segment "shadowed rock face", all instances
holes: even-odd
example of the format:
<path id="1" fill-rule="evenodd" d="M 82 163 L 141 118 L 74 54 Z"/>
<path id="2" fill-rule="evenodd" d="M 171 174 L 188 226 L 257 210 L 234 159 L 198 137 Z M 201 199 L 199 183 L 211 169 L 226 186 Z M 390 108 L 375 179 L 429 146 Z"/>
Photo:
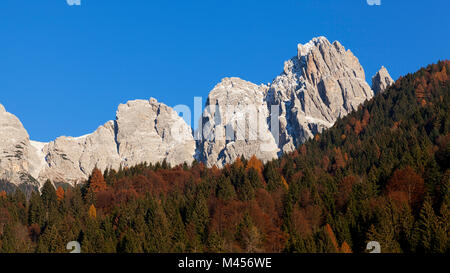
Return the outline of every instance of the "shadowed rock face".
<path id="1" fill-rule="evenodd" d="M 80 137 L 60 137 L 49 143 L 30 141 L 27 133 L 18 119 L 0 106 L 0 178 L 17 184 L 24 181 L 23 176 L 33 177 L 42 184 L 45 180 L 74 183 L 84 181 L 88 178 L 94 167 L 101 169 L 131 166 L 144 162 L 155 163 L 165 160 L 172 165 L 192 162 L 194 158 L 203 162 L 208 166 L 222 167 L 242 156 L 248 158 L 255 155 L 263 161 L 275 158 L 282 153 L 292 151 L 300 144 L 334 124 L 337 119 L 356 109 L 363 102 L 373 97 L 374 93 L 365 80 L 364 71 L 356 57 L 338 42 L 330 43 L 325 37 L 318 37 L 305 44 L 298 44 L 296 56 L 285 62 L 283 72 L 267 85 L 256 85 L 238 78 L 225 78 L 210 92 L 197 135 L 202 137 L 195 141 L 191 129 L 173 109 L 153 99 L 132 101 L 119 105 L 116 115 L 116 120 L 108 122 L 91 134 Z M 373 79 L 373 87 L 376 92 L 380 92 L 393 82 L 383 66 Z"/>
<path id="2" fill-rule="evenodd" d="M 380 93 L 384 91 L 387 87 L 388 87 L 395 82 L 394 81 L 389 74 L 387 70 L 383 65 L 380 70 L 372 77 L 372 88 L 375 93 Z"/>

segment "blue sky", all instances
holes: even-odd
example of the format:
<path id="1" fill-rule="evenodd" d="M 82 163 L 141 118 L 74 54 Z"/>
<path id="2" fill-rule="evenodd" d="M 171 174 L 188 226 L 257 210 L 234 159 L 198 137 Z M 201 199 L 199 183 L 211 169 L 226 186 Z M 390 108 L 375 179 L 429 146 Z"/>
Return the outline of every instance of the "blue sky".
<path id="1" fill-rule="evenodd" d="M 367 81 L 383 65 L 387 67 L 394 79 L 440 59 L 450 58 L 449 1 L 415 1 L 381 0 L 381 6 L 369 6 L 365 0 L 340 1 L 334 0 L 309 1 L 295 0 L 266 1 L 262 0 L 149 1 L 139 0 L 81 0 L 81 6 L 68 6 L 65 0 L 2 0 L 0 10 L 0 101 L 8 111 L 18 115 L 33 140 L 48 141 L 62 135 L 77 136 L 92 132 L 100 125 L 114 118 L 118 104 L 133 99 L 146 99 L 153 97 L 171 106 L 182 104 L 193 105 L 193 96 L 203 96 L 205 101 L 209 91 L 224 77 L 235 76 L 258 84 L 269 82 L 282 71 L 284 61 L 295 55 L 297 43 L 306 43 L 313 37 L 324 35 L 331 41 L 338 40 L 358 57 L 366 72 Z"/>

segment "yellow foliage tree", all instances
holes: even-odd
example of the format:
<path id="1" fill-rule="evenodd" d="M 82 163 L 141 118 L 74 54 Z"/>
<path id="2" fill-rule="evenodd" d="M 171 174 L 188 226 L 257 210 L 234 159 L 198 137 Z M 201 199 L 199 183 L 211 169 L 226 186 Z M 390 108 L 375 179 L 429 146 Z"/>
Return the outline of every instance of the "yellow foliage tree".
<path id="1" fill-rule="evenodd" d="M 283 176 L 281 176 L 281 180 L 283 185 L 286 189 L 287 190 L 289 190 L 289 185 L 286 180 Z"/>
<path id="2" fill-rule="evenodd" d="M 90 218 L 96 218 L 96 209 L 94 205 L 92 204 L 89 209 L 88 214 Z"/>

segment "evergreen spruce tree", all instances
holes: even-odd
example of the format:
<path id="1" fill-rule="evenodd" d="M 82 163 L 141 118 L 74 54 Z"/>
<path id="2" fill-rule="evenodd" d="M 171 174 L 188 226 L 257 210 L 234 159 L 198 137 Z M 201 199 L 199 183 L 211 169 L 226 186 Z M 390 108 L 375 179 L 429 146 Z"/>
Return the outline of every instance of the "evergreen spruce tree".
<path id="1" fill-rule="evenodd" d="M 438 220 L 433 209 L 430 197 L 427 196 L 420 211 L 419 218 L 416 225 L 414 233 L 414 239 L 417 247 L 416 251 L 428 253 L 432 252 L 434 245 L 436 228 L 438 224 Z"/>

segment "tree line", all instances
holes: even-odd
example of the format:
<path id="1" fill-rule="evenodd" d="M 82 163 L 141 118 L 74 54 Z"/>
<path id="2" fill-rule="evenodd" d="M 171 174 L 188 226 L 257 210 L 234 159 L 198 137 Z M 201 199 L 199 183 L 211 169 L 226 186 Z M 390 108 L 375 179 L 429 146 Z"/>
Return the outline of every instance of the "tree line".
<path id="1" fill-rule="evenodd" d="M 303 144 L 293 152 L 264 164 L 255 157 L 248 159 L 241 158 L 221 169 L 209 168 L 198 162 L 171 167 L 165 162 L 154 164 L 140 164 L 129 168 L 101 171 L 95 168 L 87 182 L 73 187 L 47 181 L 40 191 L 33 191 L 28 197 L 19 189 L 0 192 L 0 252 L 68 252 L 65 248 L 68 241 L 79 241 L 83 252 L 291 252 L 358 253 L 366 251 L 367 241 L 378 241 L 382 252 L 429 253 L 445 253 L 449 251 L 450 120 L 448 111 L 450 90 L 449 77 L 450 61 L 441 61 L 400 78 L 384 92 L 365 103 L 356 111 L 337 121 L 333 127 Z"/>

